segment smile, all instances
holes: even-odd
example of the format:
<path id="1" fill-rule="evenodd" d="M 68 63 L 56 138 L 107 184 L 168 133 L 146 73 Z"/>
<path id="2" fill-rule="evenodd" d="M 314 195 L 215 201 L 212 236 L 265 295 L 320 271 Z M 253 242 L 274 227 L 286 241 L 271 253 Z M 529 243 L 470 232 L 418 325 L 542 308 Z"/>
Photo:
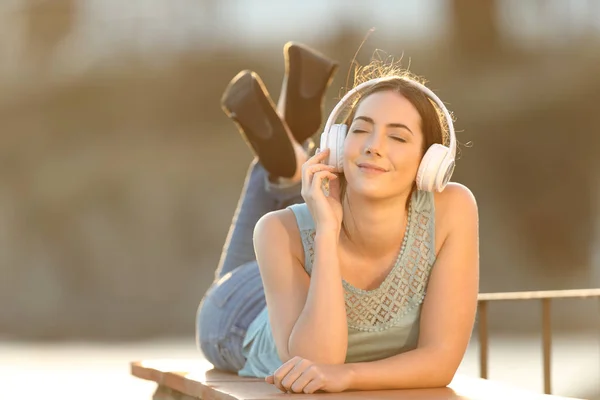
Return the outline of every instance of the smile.
<path id="1" fill-rule="evenodd" d="M 378 174 L 388 172 L 385 169 L 376 165 L 368 163 L 359 163 L 358 166 L 361 171 L 369 173 L 376 173 Z"/>

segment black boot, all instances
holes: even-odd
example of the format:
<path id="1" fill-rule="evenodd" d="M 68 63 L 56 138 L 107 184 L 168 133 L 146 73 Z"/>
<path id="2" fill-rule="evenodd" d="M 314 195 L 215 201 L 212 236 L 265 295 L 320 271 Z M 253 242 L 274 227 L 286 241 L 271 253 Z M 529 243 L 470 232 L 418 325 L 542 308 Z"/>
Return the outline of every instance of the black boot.
<path id="1" fill-rule="evenodd" d="M 241 72 L 234 77 L 227 87 L 222 97 L 221 102 L 223 110 L 236 124 L 242 136 L 252 149 L 267 172 L 276 177 L 291 178 L 296 172 L 296 158 L 288 129 L 284 121 L 280 118 L 270 97 L 261 79 L 256 73 L 247 70 Z"/>
<path id="2" fill-rule="evenodd" d="M 285 70 L 285 75 L 278 105 L 278 111 L 286 123 L 296 141 L 301 145 L 317 132 L 322 123 L 322 111 L 325 93 L 338 69 L 337 63 L 314 50 L 302 44 L 289 42 L 284 46 Z"/>

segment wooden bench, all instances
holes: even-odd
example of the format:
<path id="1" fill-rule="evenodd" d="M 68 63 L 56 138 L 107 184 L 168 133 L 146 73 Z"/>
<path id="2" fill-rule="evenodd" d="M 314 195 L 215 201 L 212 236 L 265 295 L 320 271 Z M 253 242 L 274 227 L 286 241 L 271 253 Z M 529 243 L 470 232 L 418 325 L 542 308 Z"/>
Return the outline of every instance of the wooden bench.
<path id="1" fill-rule="evenodd" d="M 567 399 L 567 398 L 525 391 L 488 380 L 457 375 L 448 387 L 432 389 L 373 391 L 359 391 L 338 393 L 302 394 L 284 394 L 272 385 L 265 383 L 263 379 L 240 377 L 234 374 L 215 370 L 207 361 L 171 360 L 150 360 L 131 363 L 131 374 L 139 378 L 156 382 L 158 387 L 152 400 L 191 400 L 195 399 L 214 400 L 264 400 L 288 398 L 295 400 L 314 399 L 318 398 L 375 400 L 379 399 L 414 400 L 467 400 L 500 399 L 504 400 L 523 399 Z"/>

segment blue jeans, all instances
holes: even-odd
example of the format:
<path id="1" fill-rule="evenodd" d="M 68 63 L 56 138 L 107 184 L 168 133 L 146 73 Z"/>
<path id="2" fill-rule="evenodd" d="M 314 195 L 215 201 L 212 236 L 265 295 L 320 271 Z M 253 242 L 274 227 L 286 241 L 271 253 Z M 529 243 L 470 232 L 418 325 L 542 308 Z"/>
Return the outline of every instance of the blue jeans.
<path id="1" fill-rule="evenodd" d="M 292 204 L 304 202 L 300 194 L 301 183 L 287 187 L 280 187 L 269 182 L 267 173 L 255 158 L 250 167 L 244 185 L 222 253 L 218 267 L 215 273 L 215 279 L 203 298 L 198 309 L 196 324 L 196 342 L 206 358 L 217 369 L 238 372 L 244 365 L 246 360 L 242 354 L 242 344 L 248 328 L 251 323 L 266 305 L 264 291 L 253 247 L 253 230 L 258 220 L 266 213 L 287 207 Z"/>

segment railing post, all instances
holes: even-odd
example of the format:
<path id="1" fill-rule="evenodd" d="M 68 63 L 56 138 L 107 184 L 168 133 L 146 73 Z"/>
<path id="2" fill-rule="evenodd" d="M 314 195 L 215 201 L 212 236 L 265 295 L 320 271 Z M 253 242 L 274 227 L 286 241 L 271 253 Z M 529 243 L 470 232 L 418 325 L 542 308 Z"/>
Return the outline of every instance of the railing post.
<path id="1" fill-rule="evenodd" d="M 544 394 L 551 394 L 551 298 L 544 298 L 542 301 L 542 315 L 543 353 L 544 387 Z"/>
<path id="2" fill-rule="evenodd" d="M 480 374 L 481 378 L 486 379 L 488 378 L 488 340 L 487 317 L 487 309 L 488 301 L 479 301 L 479 310 L 478 332 L 479 336 L 480 358 Z"/>
<path id="3" fill-rule="evenodd" d="M 551 394 L 552 390 L 551 361 L 552 356 L 551 307 L 551 299 L 579 298 L 596 298 L 600 301 L 600 288 L 590 289 L 518 292 L 496 293 L 480 293 L 478 296 L 478 323 L 480 373 L 481 378 L 488 379 L 488 340 L 487 309 L 489 301 L 532 300 L 536 299 L 541 300 L 542 310 L 542 339 L 544 394 Z"/>

